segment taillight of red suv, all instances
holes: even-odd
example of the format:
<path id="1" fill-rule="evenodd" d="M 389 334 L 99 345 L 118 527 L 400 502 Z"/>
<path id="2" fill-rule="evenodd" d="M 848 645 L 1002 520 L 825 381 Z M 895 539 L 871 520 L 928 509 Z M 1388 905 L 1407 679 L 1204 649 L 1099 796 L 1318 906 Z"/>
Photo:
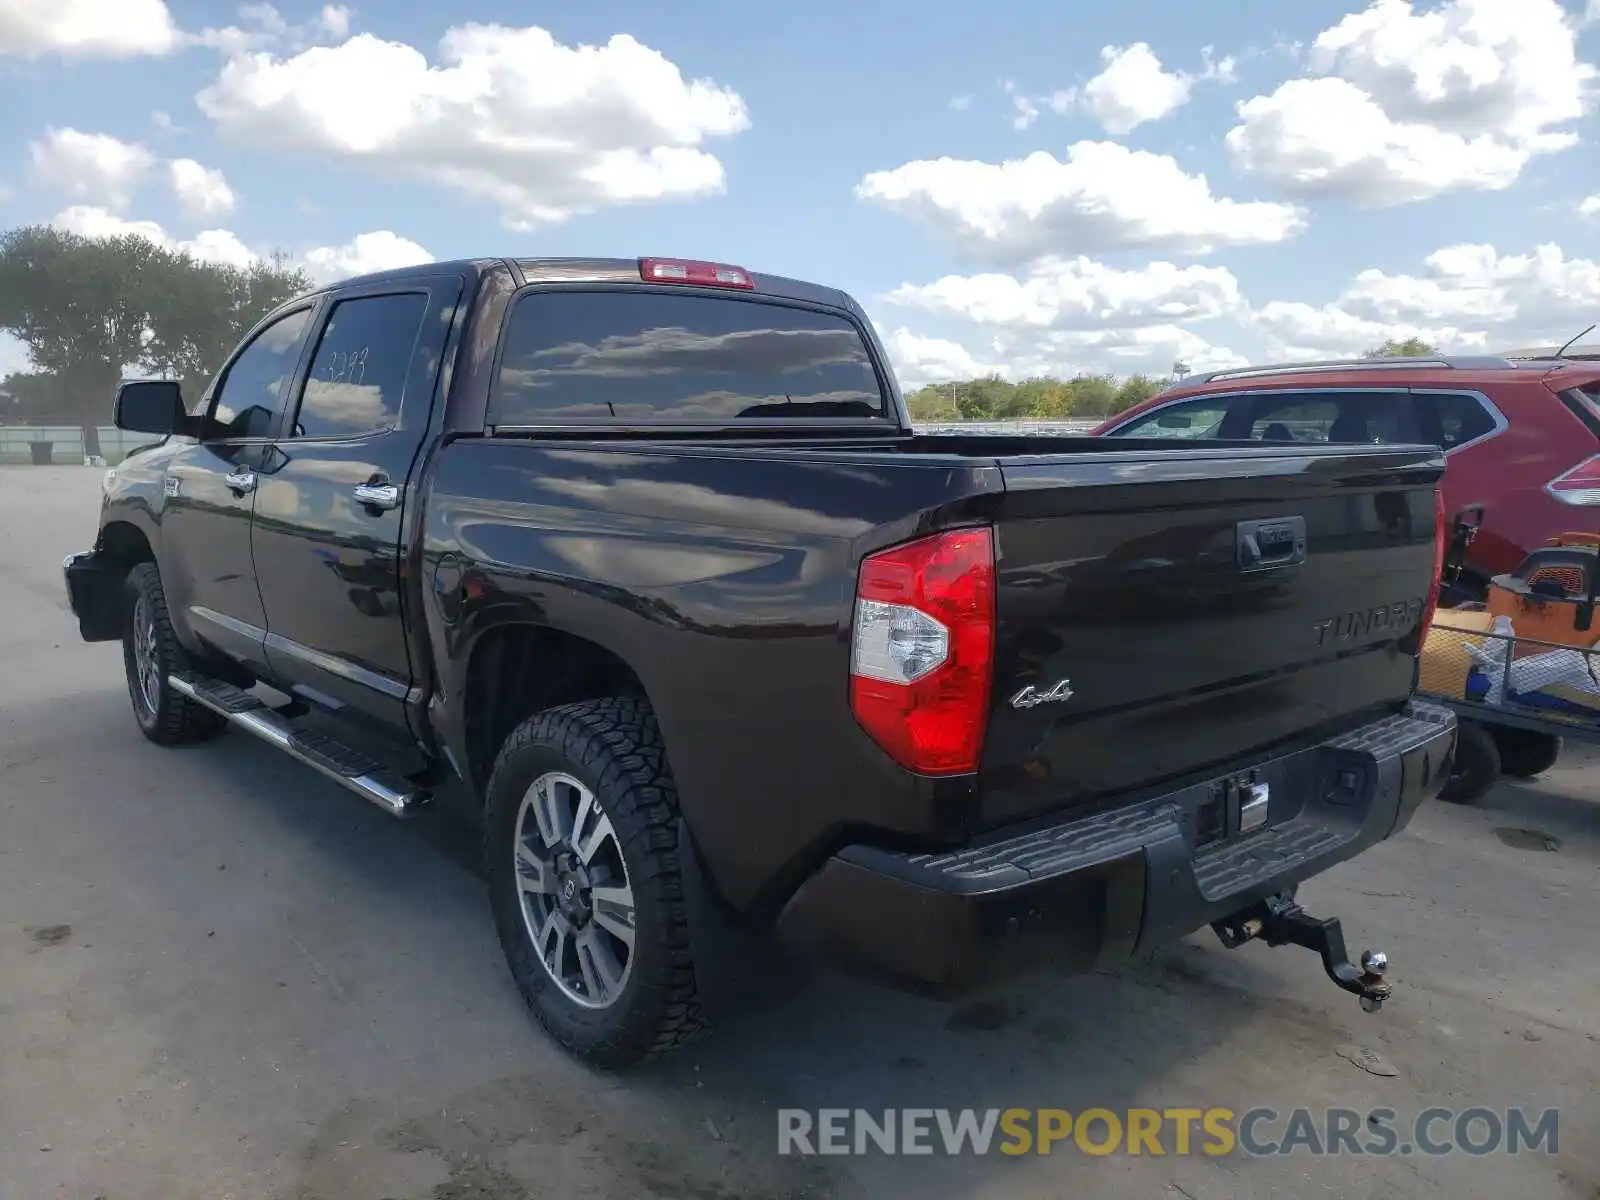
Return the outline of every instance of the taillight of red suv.
<path id="1" fill-rule="evenodd" d="M 1545 488 L 1548 493 L 1567 504 L 1588 506 L 1600 505 L 1600 454 L 1597 454 L 1551 481 Z"/>
<path id="2" fill-rule="evenodd" d="M 995 639 L 995 564 L 992 531 L 987 527 L 951 530 L 909 542 L 866 557 L 860 567 L 852 629 L 850 705 L 858 723 L 893 760 L 909 770 L 926 775 L 961 774 L 976 771 L 987 724 Z"/>

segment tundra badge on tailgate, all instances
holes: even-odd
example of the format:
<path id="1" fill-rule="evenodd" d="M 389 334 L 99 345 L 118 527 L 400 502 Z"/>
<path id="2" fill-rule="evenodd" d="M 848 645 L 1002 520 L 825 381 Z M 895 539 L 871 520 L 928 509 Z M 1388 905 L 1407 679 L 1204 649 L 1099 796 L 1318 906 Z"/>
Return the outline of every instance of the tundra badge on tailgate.
<path id="1" fill-rule="evenodd" d="M 1073 696 L 1074 692 L 1069 679 L 1063 678 L 1042 693 L 1033 685 L 1027 685 L 1011 697 L 1010 704 L 1014 709 L 1030 709 L 1047 703 L 1064 702 Z"/>

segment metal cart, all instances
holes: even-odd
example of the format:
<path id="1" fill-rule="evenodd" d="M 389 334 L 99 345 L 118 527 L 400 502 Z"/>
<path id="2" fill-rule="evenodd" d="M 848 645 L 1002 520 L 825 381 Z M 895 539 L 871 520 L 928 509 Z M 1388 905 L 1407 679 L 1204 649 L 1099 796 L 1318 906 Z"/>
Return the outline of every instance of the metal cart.
<path id="1" fill-rule="evenodd" d="M 1523 778 L 1534 777 L 1556 764 L 1566 739 L 1600 745 L 1600 623 L 1595 612 L 1600 593 L 1600 534 L 1565 534 L 1531 554 L 1516 571 L 1493 579 L 1486 601 L 1469 601 L 1438 611 L 1422 648 L 1419 691 L 1456 711 L 1460 722 L 1457 753 L 1442 799 L 1468 804 L 1482 797 L 1502 774 Z M 1483 510 L 1475 507 L 1457 517 L 1445 568 L 1444 593 L 1449 595 Z"/>

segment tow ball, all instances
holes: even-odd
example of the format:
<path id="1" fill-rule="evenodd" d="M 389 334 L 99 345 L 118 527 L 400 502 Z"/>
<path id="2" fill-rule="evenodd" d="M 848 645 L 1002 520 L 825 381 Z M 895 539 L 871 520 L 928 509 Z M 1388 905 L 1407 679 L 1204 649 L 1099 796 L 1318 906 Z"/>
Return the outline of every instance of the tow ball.
<path id="1" fill-rule="evenodd" d="M 1317 952 L 1327 975 L 1340 988 L 1358 996 L 1363 1011 L 1376 1013 L 1390 996 L 1391 986 L 1385 979 L 1389 959 L 1382 950 L 1368 949 L 1362 953 L 1360 969 L 1349 961 L 1340 922 L 1336 918 L 1320 919 L 1306 913 L 1289 895 L 1279 893 L 1211 925 L 1224 946 L 1232 950 L 1252 940 L 1263 940 L 1270 946 L 1295 945 Z"/>

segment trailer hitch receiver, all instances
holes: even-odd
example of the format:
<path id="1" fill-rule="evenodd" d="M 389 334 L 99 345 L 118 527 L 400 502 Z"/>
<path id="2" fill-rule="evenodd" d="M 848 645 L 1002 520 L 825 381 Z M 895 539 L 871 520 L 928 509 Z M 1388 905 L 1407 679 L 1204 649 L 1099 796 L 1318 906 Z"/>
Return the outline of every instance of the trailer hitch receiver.
<path id="1" fill-rule="evenodd" d="M 1224 946 L 1232 950 L 1252 940 L 1263 940 L 1270 946 L 1295 945 L 1317 952 L 1328 977 L 1340 988 L 1358 996 L 1364 1012 L 1378 1012 L 1392 991 L 1386 979 L 1389 958 L 1382 950 L 1368 949 L 1362 953 L 1359 969 L 1349 961 L 1340 923 L 1337 918 L 1321 919 L 1308 914 L 1289 895 L 1279 893 L 1211 925 Z"/>

